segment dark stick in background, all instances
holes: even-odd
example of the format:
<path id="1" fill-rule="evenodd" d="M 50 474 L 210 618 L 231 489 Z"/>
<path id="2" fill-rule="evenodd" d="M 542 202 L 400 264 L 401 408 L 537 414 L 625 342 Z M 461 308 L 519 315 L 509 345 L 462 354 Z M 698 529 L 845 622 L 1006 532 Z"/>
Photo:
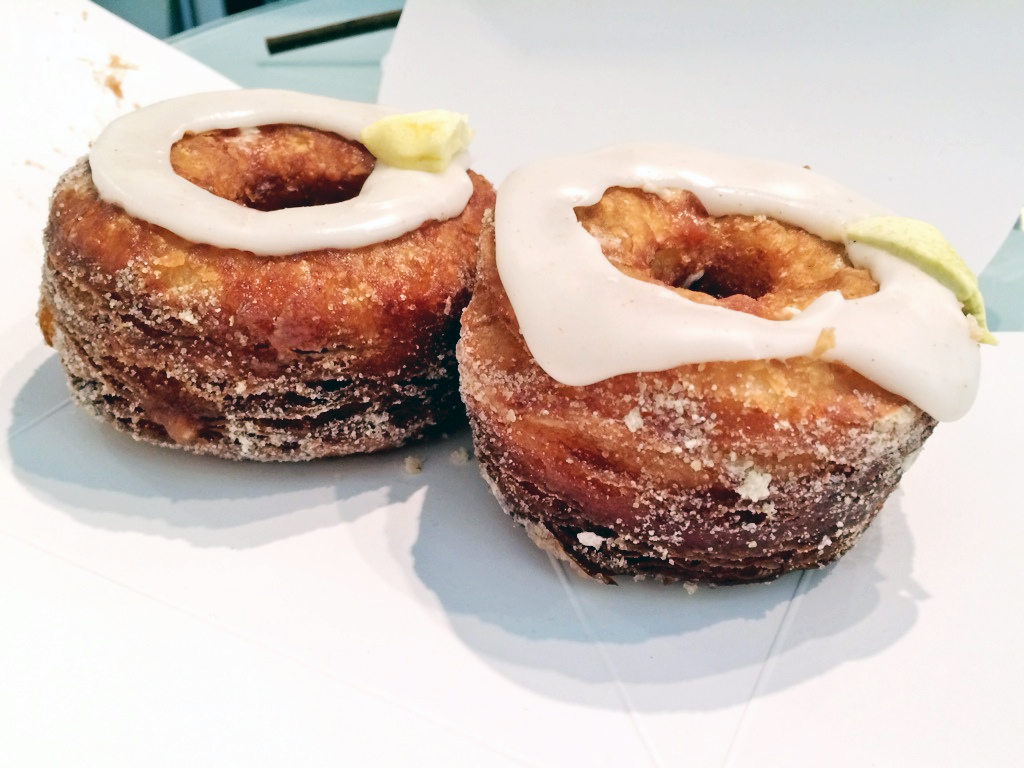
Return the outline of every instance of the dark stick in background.
<path id="1" fill-rule="evenodd" d="M 392 11 L 379 14 L 361 17 L 338 23 L 298 32 L 265 38 L 268 54 L 275 54 L 380 30 L 397 27 L 402 11 Z"/>

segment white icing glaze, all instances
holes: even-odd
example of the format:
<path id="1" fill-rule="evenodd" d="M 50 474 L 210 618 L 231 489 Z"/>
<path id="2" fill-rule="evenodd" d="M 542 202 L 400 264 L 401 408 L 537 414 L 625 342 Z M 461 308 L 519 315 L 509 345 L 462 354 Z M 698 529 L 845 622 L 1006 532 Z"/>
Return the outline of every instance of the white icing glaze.
<path id="1" fill-rule="evenodd" d="M 94 182 L 102 198 L 123 207 L 129 214 L 165 228 L 186 239 L 225 248 L 237 248 L 264 255 L 280 255 L 332 247 L 355 248 L 396 238 L 433 219 L 444 220 L 460 214 L 472 193 L 472 184 L 466 173 L 468 156 L 461 153 L 440 173 L 403 170 L 378 162 L 356 198 L 333 204 L 259 212 L 216 196 L 176 175 L 170 164 L 170 146 L 187 132 L 253 127 L 276 123 L 295 124 L 336 133 L 357 142 L 362 129 L 394 111 L 383 107 L 288 91 L 246 89 L 190 95 L 165 101 L 128 114 L 111 123 L 94 142 L 89 158 Z"/>
<path id="2" fill-rule="evenodd" d="M 834 328 L 835 346 L 822 357 L 843 363 L 895 394 L 899 394 L 940 420 L 954 420 L 965 414 L 976 397 L 980 354 L 955 295 L 919 269 L 882 250 L 846 239 L 846 227 L 856 220 L 887 214 L 886 210 L 835 183 L 802 168 L 715 154 L 685 147 L 647 144 L 613 147 L 590 154 L 566 157 L 517 169 L 500 188 L 495 215 L 498 270 L 531 353 L 546 373 L 566 385 L 583 386 L 624 373 L 665 370 L 688 363 L 796 357 L 811 354 L 823 329 Z M 695 193 L 711 215 L 738 214 L 765 215 L 802 228 L 825 239 L 845 244 L 852 264 L 868 269 L 881 288 L 871 296 L 847 301 L 837 292 L 826 293 L 789 320 L 774 321 L 723 308 L 694 303 L 666 287 L 627 277 L 604 258 L 599 245 L 576 220 L 574 207 L 593 205 L 613 185 L 656 191 L 681 188 Z"/>

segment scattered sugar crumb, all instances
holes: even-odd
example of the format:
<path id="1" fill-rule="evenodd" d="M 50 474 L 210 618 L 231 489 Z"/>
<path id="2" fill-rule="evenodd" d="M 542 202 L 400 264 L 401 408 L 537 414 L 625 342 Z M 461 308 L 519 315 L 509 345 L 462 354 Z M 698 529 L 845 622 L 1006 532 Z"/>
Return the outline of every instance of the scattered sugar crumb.
<path id="1" fill-rule="evenodd" d="M 469 460 L 469 453 L 463 446 L 451 451 L 450 458 L 451 463 L 458 465 L 466 464 Z"/>
<path id="2" fill-rule="evenodd" d="M 766 498 L 770 495 L 770 485 L 772 478 L 771 474 L 765 473 L 751 468 L 745 475 L 741 484 L 736 488 L 736 492 L 743 498 L 752 501 L 760 501 Z"/>
<path id="3" fill-rule="evenodd" d="M 638 408 L 633 408 L 624 418 L 624 423 L 630 432 L 635 432 L 643 427 L 643 420 Z"/>
<path id="4" fill-rule="evenodd" d="M 602 545 L 605 540 L 605 538 L 591 531 L 584 531 L 577 534 L 577 538 L 580 543 L 585 546 L 597 549 Z"/>
<path id="5" fill-rule="evenodd" d="M 421 458 L 416 456 L 407 456 L 404 460 L 404 469 L 407 474 L 418 474 L 422 472 L 423 462 Z"/>

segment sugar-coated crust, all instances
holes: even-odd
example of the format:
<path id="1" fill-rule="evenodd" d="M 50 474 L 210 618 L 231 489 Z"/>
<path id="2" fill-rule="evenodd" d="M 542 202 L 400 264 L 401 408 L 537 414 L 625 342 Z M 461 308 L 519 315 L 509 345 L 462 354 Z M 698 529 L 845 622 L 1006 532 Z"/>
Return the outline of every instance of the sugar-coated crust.
<path id="1" fill-rule="evenodd" d="M 60 354 L 76 401 L 137 439 L 224 458 L 289 461 L 385 450 L 440 428 L 459 410 L 454 353 L 459 317 L 474 284 L 477 248 L 484 211 L 493 207 L 494 192 L 484 178 L 473 174 L 474 193 L 461 216 L 442 222 L 432 221 L 398 239 L 356 250 L 333 249 L 270 257 L 194 243 L 131 216 L 98 198 L 85 158 L 64 175 L 54 193 L 48 225 L 39 319 L 45 338 Z M 278 126 L 260 131 L 229 131 L 195 137 L 176 145 L 173 160 L 177 173 L 225 197 L 264 208 L 343 199 L 357 192 L 374 161 L 361 146 L 332 135 L 293 126 Z"/>
<path id="2" fill-rule="evenodd" d="M 526 348 L 496 269 L 493 232 L 489 225 L 483 236 L 476 292 L 465 313 L 458 351 L 462 394 L 470 417 L 480 467 L 504 509 L 524 527 L 537 544 L 604 582 L 621 575 L 715 583 L 767 581 L 788 571 L 824 565 L 848 550 L 871 522 L 936 423 L 930 416 L 842 365 L 813 358 L 700 364 L 661 372 L 620 375 L 583 388 L 561 385 L 539 368 Z M 625 203 L 613 190 L 609 215 L 582 209 L 576 212 L 615 264 L 640 279 L 654 279 L 636 252 L 649 239 L 648 255 L 666 253 L 698 240 L 713 250 L 706 226 L 747 229 L 762 241 L 762 252 L 792 251 L 794 237 L 814 260 L 819 246 L 837 263 L 817 290 L 848 289 L 854 296 L 869 292 L 858 275 L 838 274 L 847 268 L 835 246 L 765 220 L 701 223 L 701 208 L 692 199 L 673 202 L 632 191 Z M 815 291 L 794 299 L 776 274 L 767 286 L 774 297 L 755 307 L 745 298 L 722 299 L 736 309 L 772 316 L 791 303 L 808 303 Z M 609 223 L 625 212 L 634 229 L 631 235 Z M 698 235 L 667 233 L 683 217 Z M 642 207 L 648 220 L 637 228 L 634 206 Z M 808 277 L 792 278 L 805 291 Z M 625 242 L 627 255 L 612 253 Z M 702 293 L 697 300 L 716 300 Z"/>

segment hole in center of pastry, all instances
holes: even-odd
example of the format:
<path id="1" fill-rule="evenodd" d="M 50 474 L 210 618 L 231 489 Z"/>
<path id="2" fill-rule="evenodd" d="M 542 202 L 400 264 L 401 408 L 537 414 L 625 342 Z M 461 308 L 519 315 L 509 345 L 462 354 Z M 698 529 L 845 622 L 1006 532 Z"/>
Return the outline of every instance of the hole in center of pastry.
<path id="1" fill-rule="evenodd" d="M 867 271 L 852 267 L 841 244 L 823 240 L 801 229 L 763 216 L 730 215 L 711 216 L 693 193 L 675 189 L 656 194 L 633 188 L 611 187 L 595 205 L 575 208 L 577 220 L 598 242 L 605 257 L 623 273 L 638 280 L 665 285 L 696 302 L 715 305 L 772 319 L 787 320 L 827 291 L 839 291 L 847 300 L 875 293 L 878 287 Z"/>
<path id="2" fill-rule="evenodd" d="M 360 144 L 332 133 L 295 125 L 267 125 L 256 128 L 216 130 L 186 135 L 172 145 L 170 156 L 172 167 L 179 176 L 217 196 L 256 210 L 266 211 L 331 204 L 346 201 L 357 196 L 374 166 L 374 157 Z"/>
<path id="3" fill-rule="evenodd" d="M 764 261 L 753 254 L 724 249 L 719 253 L 707 253 L 700 249 L 695 253 L 679 247 L 670 247 L 654 250 L 649 262 L 652 278 L 674 288 L 681 288 L 700 293 L 719 299 L 740 295 L 755 299 L 760 298 L 771 290 L 773 282 L 772 277 Z"/>

